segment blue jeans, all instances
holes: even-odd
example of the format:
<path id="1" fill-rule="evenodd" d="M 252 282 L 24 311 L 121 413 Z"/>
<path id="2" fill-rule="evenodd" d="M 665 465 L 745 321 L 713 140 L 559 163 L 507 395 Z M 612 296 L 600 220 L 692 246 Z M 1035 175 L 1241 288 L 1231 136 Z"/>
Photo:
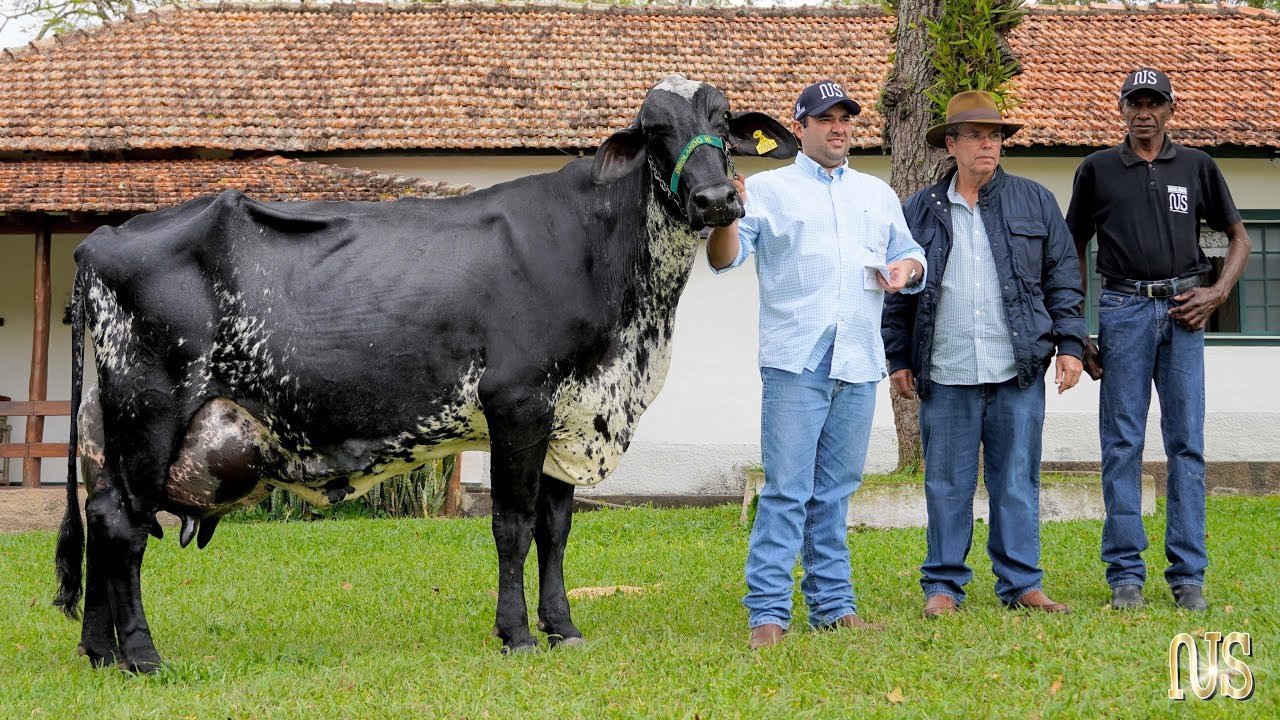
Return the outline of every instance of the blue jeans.
<path id="1" fill-rule="evenodd" d="M 943 593 L 962 603 L 972 571 L 965 561 L 972 542 L 974 498 L 978 473 L 979 444 L 983 448 L 985 484 L 988 492 L 990 517 L 987 547 L 996 579 L 995 591 L 1000 600 L 1008 605 L 1028 591 L 1041 588 L 1039 520 L 1040 461 L 1045 404 L 1045 390 L 1043 374 L 1031 387 L 1021 389 L 1016 378 L 1002 383 L 954 386 L 931 383 L 929 398 L 921 401 L 920 418 L 925 464 L 925 489 L 928 515 L 926 560 L 921 568 L 921 585 L 926 597 Z"/>
<path id="2" fill-rule="evenodd" d="M 1167 315 L 1176 302 L 1103 290 L 1099 303 L 1099 335 L 1104 373 L 1101 383 L 1100 430 L 1105 516 L 1102 541 L 1102 558 L 1108 565 L 1106 575 L 1109 586 L 1144 585 L 1147 568 L 1140 554 L 1148 547 L 1141 511 L 1141 472 L 1147 417 L 1153 382 L 1160 401 L 1163 442 L 1167 458 L 1167 519 L 1164 548 L 1170 564 L 1164 574 L 1169 585 L 1202 584 L 1208 561 L 1205 542 L 1206 533 L 1204 439 L 1204 332 L 1184 329 Z"/>
<path id="3" fill-rule="evenodd" d="M 831 353 L 814 371 L 796 374 L 773 368 L 761 368 L 763 387 L 761 444 L 765 478 L 749 543 L 745 574 L 748 592 L 743 601 L 748 610 L 750 627 L 773 623 L 788 628 L 791 617 L 794 567 L 798 555 L 805 571 L 801 586 L 809 612 L 809 624 L 820 628 L 856 611 L 847 539 L 848 499 L 861 483 L 875 405 L 876 382 L 852 384 L 828 378 Z"/>

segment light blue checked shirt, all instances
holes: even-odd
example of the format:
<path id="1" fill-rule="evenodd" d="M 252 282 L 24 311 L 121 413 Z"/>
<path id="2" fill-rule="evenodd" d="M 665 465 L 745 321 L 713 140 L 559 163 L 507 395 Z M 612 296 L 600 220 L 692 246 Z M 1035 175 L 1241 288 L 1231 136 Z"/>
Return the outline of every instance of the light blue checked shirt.
<path id="1" fill-rule="evenodd" d="M 1005 306 L 999 290 L 999 279 L 978 204 L 971 208 L 957 189 L 954 175 L 948 190 L 953 241 L 941 284 L 934 326 L 934 347 L 931 364 L 931 381 L 947 385 L 972 385 L 1004 382 L 1016 376 L 1016 362 L 1005 315 Z"/>
<path id="2" fill-rule="evenodd" d="M 739 266 L 754 252 L 760 287 L 760 365 L 795 373 L 816 368 L 829 349 L 832 353 L 830 378 L 852 383 L 880 381 L 886 374 L 880 327 L 884 291 L 864 289 L 865 266 L 913 258 L 925 267 L 925 255 L 910 235 L 896 194 L 881 179 L 852 170 L 846 163 L 831 174 L 801 152 L 792 165 L 750 176 L 746 181 L 746 216 L 737 223 L 741 249 L 733 263 L 717 273 Z M 917 292 L 924 286 L 922 281 L 902 292 Z"/>

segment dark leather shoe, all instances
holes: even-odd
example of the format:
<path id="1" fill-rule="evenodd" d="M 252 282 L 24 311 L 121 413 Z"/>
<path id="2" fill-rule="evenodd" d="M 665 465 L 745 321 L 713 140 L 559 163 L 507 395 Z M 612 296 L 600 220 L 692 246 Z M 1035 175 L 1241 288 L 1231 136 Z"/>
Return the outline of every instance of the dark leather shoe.
<path id="1" fill-rule="evenodd" d="M 1145 603 L 1142 594 L 1142 586 L 1138 585 L 1123 585 L 1112 588 L 1112 595 L 1110 605 L 1112 610 L 1137 609 L 1144 607 Z"/>
<path id="2" fill-rule="evenodd" d="M 834 623 L 824 626 L 824 629 L 833 630 L 848 628 L 873 631 L 879 631 L 884 629 L 884 625 L 877 623 L 871 623 L 863 620 L 855 614 L 848 614 L 837 619 Z"/>
<path id="3" fill-rule="evenodd" d="M 1203 596 L 1201 585 L 1185 584 L 1183 585 L 1175 586 L 1171 588 L 1175 602 L 1180 608 L 1194 612 L 1204 612 L 1208 610 L 1208 605 Z"/>
<path id="4" fill-rule="evenodd" d="M 782 642 L 787 631 L 780 625 L 776 624 L 764 624 L 751 629 L 749 641 L 749 647 L 752 651 L 776 645 Z"/>
<path id="5" fill-rule="evenodd" d="M 960 610 L 954 598 L 946 594 L 937 594 L 927 598 L 923 613 L 924 618 L 928 619 L 956 613 Z"/>
<path id="6" fill-rule="evenodd" d="M 1069 608 L 1066 604 L 1055 602 L 1042 591 L 1037 589 L 1025 592 L 1010 605 L 1011 608 L 1023 608 L 1052 613 L 1069 612 Z"/>

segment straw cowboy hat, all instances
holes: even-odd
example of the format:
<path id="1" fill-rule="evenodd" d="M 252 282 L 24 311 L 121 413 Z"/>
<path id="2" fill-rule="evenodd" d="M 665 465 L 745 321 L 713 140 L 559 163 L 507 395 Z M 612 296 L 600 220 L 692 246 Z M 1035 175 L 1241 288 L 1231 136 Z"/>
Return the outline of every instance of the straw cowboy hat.
<path id="1" fill-rule="evenodd" d="M 946 121 L 928 129 L 925 139 L 929 146 L 946 149 L 945 137 L 947 130 L 952 127 L 964 123 L 1001 124 L 1004 137 L 1008 138 L 1022 128 L 1023 124 L 1007 122 L 1001 115 L 991 94 L 984 91 L 966 91 L 954 95 L 948 102 L 946 113 Z"/>

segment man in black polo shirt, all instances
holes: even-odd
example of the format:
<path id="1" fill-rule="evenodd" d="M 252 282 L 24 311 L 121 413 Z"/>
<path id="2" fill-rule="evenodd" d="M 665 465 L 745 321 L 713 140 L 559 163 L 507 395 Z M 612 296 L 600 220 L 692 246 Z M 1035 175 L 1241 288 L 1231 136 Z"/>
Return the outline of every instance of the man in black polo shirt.
<path id="1" fill-rule="evenodd" d="M 1145 67 L 1128 75 L 1120 92 L 1119 111 L 1129 131 L 1121 145 L 1089 155 L 1077 170 L 1067 221 L 1081 257 L 1095 231 L 1098 238 L 1097 268 L 1104 280 L 1099 302 L 1100 361 L 1086 352 L 1086 370 L 1101 372 L 1100 427 L 1104 499 L 1106 512 L 1101 548 L 1114 609 L 1142 607 L 1146 567 L 1140 554 L 1147 546 L 1141 512 L 1141 472 L 1146 423 L 1153 380 L 1160 400 L 1162 433 L 1167 459 L 1166 577 L 1178 606 L 1195 612 L 1208 609 L 1201 590 L 1207 565 L 1204 487 L 1204 326 L 1212 314 L 1226 299 L 1246 266 L 1251 244 L 1222 175 L 1213 160 L 1203 152 L 1172 143 L 1163 129 L 1177 107 L 1168 77 L 1160 71 Z M 1200 220 L 1229 237 L 1225 266 L 1213 286 L 1203 284 L 1211 268 L 1199 246 Z M 1081 263 L 1082 281 L 1087 283 L 1086 263 Z"/>

